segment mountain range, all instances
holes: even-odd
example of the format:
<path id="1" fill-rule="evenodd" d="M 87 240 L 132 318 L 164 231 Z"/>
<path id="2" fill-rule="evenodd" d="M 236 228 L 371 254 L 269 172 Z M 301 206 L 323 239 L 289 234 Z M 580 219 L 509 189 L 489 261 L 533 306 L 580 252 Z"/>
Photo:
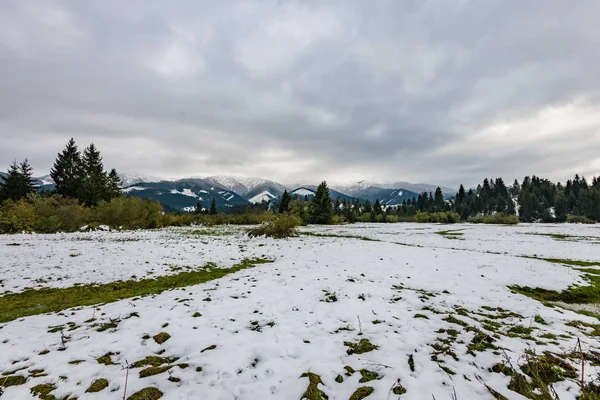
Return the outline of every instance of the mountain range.
<path id="1" fill-rule="evenodd" d="M 230 210 L 236 207 L 242 207 L 246 205 L 272 201 L 281 196 L 286 189 L 292 197 L 309 198 L 313 196 L 316 191 L 316 185 L 284 185 L 267 179 L 259 178 L 224 176 L 211 176 L 203 178 L 189 178 L 170 180 L 163 180 L 148 176 L 132 174 L 120 174 L 123 191 L 126 195 L 152 199 L 158 201 L 169 211 L 188 211 L 194 209 L 199 200 L 204 208 L 208 208 L 214 197 L 218 209 L 222 211 Z M 402 204 L 403 201 L 418 197 L 419 192 L 434 192 L 438 186 L 427 184 L 414 184 L 406 182 L 386 183 L 379 183 L 362 181 L 352 185 L 330 187 L 330 194 L 333 200 L 350 200 L 357 199 L 362 202 L 368 200 L 373 203 L 378 200 L 384 205 L 393 206 Z M 54 184 L 50 176 L 46 175 L 35 179 L 42 190 L 54 190 Z M 441 186 L 445 198 L 449 198 L 455 195 L 456 190 Z"/>

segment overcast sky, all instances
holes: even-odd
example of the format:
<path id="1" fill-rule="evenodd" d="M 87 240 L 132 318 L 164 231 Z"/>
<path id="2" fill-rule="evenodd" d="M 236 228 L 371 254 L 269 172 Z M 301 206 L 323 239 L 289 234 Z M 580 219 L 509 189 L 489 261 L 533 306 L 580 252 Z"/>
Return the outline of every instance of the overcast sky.
<path id="1" fill-rule="evenodd" d="M 167 177 L 199 176 L 219 174 L 259 176 L 288 183 L 327 181 L 344 184 L 360 180 L 425 182 L 444 185 L 475 184 L 485 177 L 503 176 L 508 181 L 532 173 L 562 182 L 576 173 L 600 176 L 600 1 L 505 0 L 491 1 L 344 0 L 334 1 L 134 1 L 106 0 L 38 1 L 2 0 L 0 4 L 0 164 L 4 165 L 28 157 L 39 176 L 47 173 L 55 157 L 71 136 L 81 148 L 93 141 L 103 154 L 106 166 L 120 171 Z"/>

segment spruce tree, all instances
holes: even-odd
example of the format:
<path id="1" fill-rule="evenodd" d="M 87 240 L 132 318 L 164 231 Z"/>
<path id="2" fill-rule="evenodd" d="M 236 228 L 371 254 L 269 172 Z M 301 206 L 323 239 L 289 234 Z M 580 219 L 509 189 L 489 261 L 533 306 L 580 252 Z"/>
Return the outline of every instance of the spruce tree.
<path id="1" fill-rule="evenodd" d="M 291 197 L 287 191 L 288 190 L 284 190 L 284 192 L 281 198 L 279 206 L 279 213 L 287 213 L 289 210 L 290 203 L 291 199 Z"/>
<path id="2" fill-rule="evenodd" d="M 376 199 L 376 200 L 373 207 L 373 212 L 376 214 L 374 215 L 379 215 L 383 214 L 383 210 L 380 202 L 379 199 Z"/>
<path id="3" fill-rule="evenodd" d="M 40 188 L 35 184 L 35 180 L 33 178 L 33 173 L 32 168 L 29 163 L 27 158 L 19 164 L 20 182 L 20 189 L 19 187 L 21 197 L 25 197 L 29 194 L 36 192 Z"/>
<path id="4" fill-rule="evenodd" d="M 199 200 L 198 200 L 194 210 L 195 215 L 196 214 L 201 214 L 203 210 L 202 207 L 201 201 Z"/>
<path id="5" fill-rule="evenodd" d="M 83 166 L 81 156 L 73 138 L 71 138 L 62 152 L 58 154 L 50 174 L 55 184 L 55 193 L 72 198 L 80 198 L 83 184 Z"/>
<path id="6" fill-rule="evenodd" d="M 444 211 L 445 204 L 442 191 L 440 187 L 437 187 L 435 193 L 434 201 L 435 211 L 438 212 Z M 463 190 L 464 192 L 464 187 Z"/>
<path id="7" fill-rule="evenodd" d="M 317 188 L 315 195 L 313 197 L 309 206 L 309 218 L 311 223 L 318 224 L 330 224 L 333 216 L 332 203 L 328 187 L 324 180 Z"/>
<path id="8" fill-rule="evenodd" d="M 10 166 L 5 177 L 0 182 L 0 202 L 7 200 L 17 200 L 22 197 L 20 189 L 22 179 L 20 170 L 18 165 L 15 160 Z"/>
<path id="9" fill-rule="evenodd" d="M 216 201 L 214 197 L 213 198 L 211 204 L 209 213 L 211 214 L 209 215 L 216 215 L 217 213 Z"/>
<path id="10" fill-rule="evenodd" d="M 107 202 L 114 198 L 118 197 L 122 195 L 121 186 L 122 182 L 117 172 L 113 167 L 108 175 L 105 199 Z"/>
<path id="11" fill-rule="evenodd" d="M 81 201 L 88 206 L 93 206 L 97 205 L 99 201 L 105 199 L 106 190 L 108 179 L 107 175 L 104 170 L 100 153 L 92 142 L 84 151 L 83 158 L 83 164 L 84 178 L 82 188 L 82 193 L 80 197 Z"/>

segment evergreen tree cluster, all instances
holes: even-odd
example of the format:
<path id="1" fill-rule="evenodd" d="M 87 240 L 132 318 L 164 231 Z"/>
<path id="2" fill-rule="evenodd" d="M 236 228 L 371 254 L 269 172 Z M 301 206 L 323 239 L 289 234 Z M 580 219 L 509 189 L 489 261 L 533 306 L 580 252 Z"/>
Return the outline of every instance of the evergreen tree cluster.
<path id="1" fill-rule="evenodd" d="M 0 203 L 9 200 L 17 201 L 18 200 L 26 197 L 30 194 L 34 193 L 39 189 L 32 177 L 32 169 L 27 159 L 26 159 L 18 164 L 15 160 L 9 168 L 7 174 L 4 178 L 0 178 Z"/>
<path id="2" fill-rule="evenodd" d="M 82 155 L 78 149 L 73 138 L 71 138 L 62 152 L 58 154 L 50 174 L 55 183 L 55 192 L 60 195 L 76 199 L 81 203 L 88 206 L 95 206 L 101 201 L 108 201 L 121 195 L 121 181 L 115 169 L 105 172 L 101 155 L 93 143 L 84 149 Z"/>

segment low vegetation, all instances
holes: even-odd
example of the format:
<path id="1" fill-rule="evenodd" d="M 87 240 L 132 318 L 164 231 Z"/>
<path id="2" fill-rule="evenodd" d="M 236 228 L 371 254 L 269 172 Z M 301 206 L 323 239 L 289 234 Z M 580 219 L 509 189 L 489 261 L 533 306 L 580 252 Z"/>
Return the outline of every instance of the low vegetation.
<path id="1" fill-rule="evenodd" d="M 467 219 L 467 222 L 472 223 L 494 224 L 498 224 L 513 225 L 519 223 L 519 218 L 515 214 L 495 213 L 496 214 L 484 215 L 480 215 L 472 216 Z"/>
<path id="2" fill-rule="evenodd" d="M 247 232 L 249 237 L 257 237 L 264 236 L 277 239 L 298 236 L 297 227 L 301 225 L 301 221 L 297 216 L 281 215 L 274 219 L 274 220 L 265 222 L 258 226 L 250 229 Z"/>
<path id="3" fill-rule="evenodd" d="M 10 321 L 21 317 L 59 311 L 74 307 L 108 303 L 127 298 L 157 294 L 170 289 L 194 285 L 220 278 L 228 274 L 252 267 L 257 264 L 272 262 L 265 259 L 246 259 L 230 268 L 219 268 L 210 263 L 203 268 L 198 270 L 183 272 L 174 275 L 158 277 L 154 279 L 119 281 L 111 283 L 97 285 L 93 284 L 77 286 L 66 288 L 47 288 L 26 290 L 20 293 L 8 294 L 0 297 L 0 323 Z"/>

